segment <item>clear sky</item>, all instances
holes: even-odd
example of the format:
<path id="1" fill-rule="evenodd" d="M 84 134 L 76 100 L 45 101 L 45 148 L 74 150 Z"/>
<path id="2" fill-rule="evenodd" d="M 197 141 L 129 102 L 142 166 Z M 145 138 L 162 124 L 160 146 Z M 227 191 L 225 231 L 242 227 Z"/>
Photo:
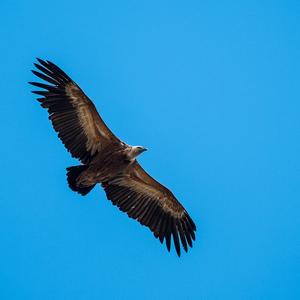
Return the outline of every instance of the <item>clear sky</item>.
<path id="1" fill-rule="evenodd" d="M 300 120 L 300 1 L 239 1 L 57 1 L 16 1 L 2 0 L 0 4 L 1 121 L 0 258 L 0 300 L 92 299 L 300 299 Z M 48 121 L 46 111 L 40 107 L 27 82 L 35 79 L 30 70 L 36 57 L 52 60 L 67 72 L 84 90 L 94 102 L 105 121 L 118 136 L 129 144 L 141 144 L 150 149 L 139 159 L 146 170 L 175 193 L 197 224 L 197 239 L 192 250 L 178 259 L 174 250 L 170 254 L 153 236 L 150 231 L 122 213 L 108 201 L 99 186 L 86 197 L 82 197 L 70 190 L 66 184 L 65 167 L 78 164 L 64 148 Z"/>

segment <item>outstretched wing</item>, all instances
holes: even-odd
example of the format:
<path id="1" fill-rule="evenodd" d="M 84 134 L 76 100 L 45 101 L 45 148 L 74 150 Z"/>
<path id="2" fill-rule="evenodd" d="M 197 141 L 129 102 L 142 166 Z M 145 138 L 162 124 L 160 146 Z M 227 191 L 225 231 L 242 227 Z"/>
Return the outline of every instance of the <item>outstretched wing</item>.
<path id="1" fill-rule="evenodd" d="M 39 64 L 34 64 L 39 71 L 32 71 L 35 75 L 47 82 L 47 84 L 34 82 L 29 83 L 43 89 L 42 91 L 32 91 L 35 93 L 44 97 L 36 99 L 42 104 L 40 105 L 48 110 L 49 117 L 55 130 L 65 146 L 72 156 L 81 160 L 82 163 L 88 163 L 95 154 L 112 143 L 122 143 L 110 130 L 101 118 L 92 102 L 84 93 L 80 88 L 69 76 L 53 63 L 49 61 L 45 61 L 38 59 Z"/>
<path id="2" fill-rule="evenodd" d="M 112 201 L 114 205 L 118 206 L 120 210 L 127 213 L 129 217 L 136 219 L 143 225 L 148 226 L 153 233 L 155 237 L 159 239 L 162 244 L 165 238 L 168 251 L 170 251 L 172 236 L 177 253 L 180 257 L 180 242 L 187 253 L 188 245 L 192 248 L 192 240 L 195 240 L 195 236 L 196 226 L 184 208 L 170 191 L 151 177 L 150 175 L 145 172 L 137 161 L 129 167 L 127 172 L 102 184 L 105 190 L 108 199 Z"/>

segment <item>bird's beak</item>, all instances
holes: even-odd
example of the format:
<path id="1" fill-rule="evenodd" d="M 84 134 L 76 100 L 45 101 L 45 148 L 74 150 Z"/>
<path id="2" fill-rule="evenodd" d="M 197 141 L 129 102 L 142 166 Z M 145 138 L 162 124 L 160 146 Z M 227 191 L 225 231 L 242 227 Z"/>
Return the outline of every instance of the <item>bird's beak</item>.
<path id="1" fill-rule="evenodd" d="M 143 147 L 142 152 L 144 152 L 148 150 L 147 148 Z"/>

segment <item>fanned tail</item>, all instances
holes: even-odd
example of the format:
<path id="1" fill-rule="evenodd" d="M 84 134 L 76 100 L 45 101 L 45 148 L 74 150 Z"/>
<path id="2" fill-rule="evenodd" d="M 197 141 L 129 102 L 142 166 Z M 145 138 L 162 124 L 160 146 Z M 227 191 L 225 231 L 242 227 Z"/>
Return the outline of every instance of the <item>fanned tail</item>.
<path id="1" fill-rule="evenodd" d="M 84 196 L 86 195 L 94 188 L 95 184 L 94 184 L 90 186 L 82 186 L 78 185 L 77 180 L 77 179 L 83 171 L 87 169 L 88 166 L 86 165 L 81 165 L 79 166 L 72 166 L 67 168 L 67 178 L 68 184 L 71 189 L 72 190 Z"/>

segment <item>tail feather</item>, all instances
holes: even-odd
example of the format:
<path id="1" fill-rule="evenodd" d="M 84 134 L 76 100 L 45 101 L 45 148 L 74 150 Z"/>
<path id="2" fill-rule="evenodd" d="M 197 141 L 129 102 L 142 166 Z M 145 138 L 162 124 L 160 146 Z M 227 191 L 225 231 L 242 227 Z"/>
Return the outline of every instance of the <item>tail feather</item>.
<path id="1" fill-rule="evenodd" d="M 77 182 L 77 179 L 82 172 L 87 169 L 88 166 L 84 165 L 79 165 L 81 166 L 75 166 L 69 167 L 65 170 L 67 170 L 67 178 L 68 184 L 71 189 L 72 190 L 79 193 L 79 194 L 83 195 L 83 196 L 87 194 L 92 190 L 95 185 L 96 184 L 89 186 L 79 186 Z"/>

